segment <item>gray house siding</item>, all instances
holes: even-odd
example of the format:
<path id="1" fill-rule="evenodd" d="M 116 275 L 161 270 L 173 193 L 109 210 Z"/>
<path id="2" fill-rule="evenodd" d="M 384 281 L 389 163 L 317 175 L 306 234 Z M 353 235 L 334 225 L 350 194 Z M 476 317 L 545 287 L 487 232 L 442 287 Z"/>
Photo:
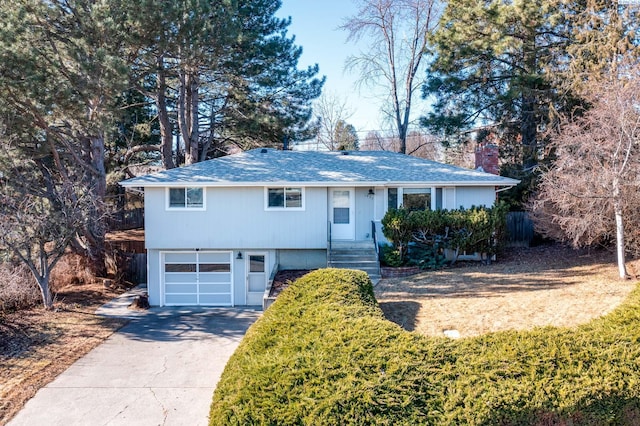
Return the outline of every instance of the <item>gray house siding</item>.
<path id="1" fill-rule="evenodd" d="M 265 210 L 264 197 L 264 187 L 230 187 L 225 188 L 206 188 L 206 210 L 166 210 L 166 190 L 162 188 L 146 188 L 145 193 L 145 222 L 147 230 L 146 243 L 147 249 L 165 248 L 182 249 L 206 248 L 211 249 L 222 249 L 250 247 L 254 249 L 286 248 L 291 249 L 313 249 L 326 248 L 327 232 L 327 200 L 325 188 L 305 188 L 305 210 Z"/>
<path id="2" fill-rule="evenodd" d="M 371 222 L 374 217 L 375 199 L 375 195 L 368 196 L 369 188 L 356 188 L 355 193 L 355 207 L 356 233 L 355 240 L 367 240 L 372 238 L 371 233 Z"/>
<path id="3" fill-rule="evenodd" d="M 456 208 L 464 207 L 465 208 L 469 208 L 473 206 L 483 206 L 490 207 L 494 205 L 496 198 L 495 188 L 491 187 L 457 187 L 455 191 L 455 198 Z"/>

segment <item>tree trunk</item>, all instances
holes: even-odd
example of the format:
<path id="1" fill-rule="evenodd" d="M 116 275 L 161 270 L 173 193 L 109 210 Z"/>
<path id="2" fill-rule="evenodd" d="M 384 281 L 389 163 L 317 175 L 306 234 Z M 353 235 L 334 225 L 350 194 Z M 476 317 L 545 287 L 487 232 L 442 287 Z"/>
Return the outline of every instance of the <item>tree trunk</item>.
<path id="1" fill-rule="evenodd" d="M 47 310 L 53 310 L 53 298 L 49 284 L 49 277 L 48 272 L 44 277 L 36 278 L 41 294 L 43 303 L 43 307 Z"/>
<path id="2" fill-rule="evenodd" d="M 106 232 L 105 215 L 105 206 L 104 202 L 106 195 L 106 172 L 104 158 L 104 137 L 101 133 L 100 135 L 91 137 L 90 141 L 91 145 L 91 157 L 92 165 L 96 174 L 93 181 L 92 192 L 94 202 L 93 206 L 94 212 L 93 216 L 94 218 L 90 225 L 89 254 L 93 271 L 97 276 L 105 276 L 106 268 L 104 261 Z"/>
<path id="3" fill-rule="evenodd" d="M 175 168 L 175 163 L 173 157 L 173 136 L 167 108 L 166 93 L 166 79 L 164 67 L 164 59 L 162 55 L 157 58 L 158 72 L 156 82 L 156 106 L 158 111 L 158 115 L 161 138 L 161 148 L 162 162 L 165 169 L 170 169 Z"/>
<path id="4" fill-rule="evenodd" d="M 629 277 L 626 270 L 625 259 L 625 250 L 624 227 L 622 206 L 622 202 L 620 199 L 620 192 L 619 183 L 616 178 L 613 183 L 614 209 L 616 228 L 616 241 L 617 259 L 619 275 L 619 278 L 626 279 Z"/>
<path id="5" fill-rule="evenodd" d="M 187 105 L 185 105 L 189 112 L 188 116 L 190 120 L 188 124 L 189 128 L 190 140 L 188 157 L 191 164 L 195 163 L 199 161 L 199 110 L 198 76 L 195 73 L 191 72 L 187 76 L 186 82 L 188 94 L 187 99 Z"/>

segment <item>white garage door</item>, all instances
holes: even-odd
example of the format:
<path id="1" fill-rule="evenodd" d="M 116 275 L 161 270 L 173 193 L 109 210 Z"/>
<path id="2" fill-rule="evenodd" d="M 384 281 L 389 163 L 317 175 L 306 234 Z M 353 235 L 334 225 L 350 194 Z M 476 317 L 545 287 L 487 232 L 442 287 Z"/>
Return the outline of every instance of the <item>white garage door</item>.
<path id="1" fill-rule="evenodd" d="M 163 252 L 163 266 L 164 304 L 181 306 L 192 305 L 215 306 L 233 306 L 232 289 L 232 252 L 217 252 L 195 251 L 193 252 Z"/>

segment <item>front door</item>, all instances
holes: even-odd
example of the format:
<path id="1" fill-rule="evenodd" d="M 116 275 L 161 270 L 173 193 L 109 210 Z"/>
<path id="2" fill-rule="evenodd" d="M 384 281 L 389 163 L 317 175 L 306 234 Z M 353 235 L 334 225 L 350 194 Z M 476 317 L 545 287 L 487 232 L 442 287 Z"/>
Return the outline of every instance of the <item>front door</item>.
<path id="1" fill-rule="evenodd" d="M 264 293 L 266 288 L 267 276 L 267 258 L 266 253 L 246 253 L 246 260 L 247 282 L 247 305 L 253 306 L 256 305 L 262 305 Z"/>
<path id="2" fill-rule="evenodd" d="M 355 240 L 355 207 L 354 188 L 329 188 L 329 214 L 331 225 L 331 236 L 332 240 Z"/>

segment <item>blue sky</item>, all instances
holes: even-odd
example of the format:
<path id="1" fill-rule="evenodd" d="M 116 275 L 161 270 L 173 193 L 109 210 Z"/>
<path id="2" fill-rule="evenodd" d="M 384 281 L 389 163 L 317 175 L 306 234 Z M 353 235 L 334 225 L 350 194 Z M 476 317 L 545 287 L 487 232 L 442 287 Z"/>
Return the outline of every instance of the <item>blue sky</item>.
<path id="1" fill-rule="evenodd" d="M 292 22 L 289 28 L 289 34 L 295 35 L 297 45 L 303 47 L 303 53 L 299 64 L 300 68 L 318 63 L 320 70 L 320 74 L 325 75 L 327 79 L 323 91 L 333 93 L 346 101 L 350 110 L 353 114 L 347 121 L 358 130 L 360 139 L 364 138 L 367 130 L 377 130 L 381 128 L 379 117 L 379 105 L 377 100 L 367 95 L 365 89 L 361 95 L 355 86 L 357 74 L 343 71 L 346 58 L 350 55 L 359 52 L 358 47 L 350 43 L 346 44 L 347 33 L 337 28 L 343 23 L 346 18 L 356 13 L 356 8 L 350 0 L 283 0 L 281 8 L 277 15 L 281 17 L 291 17 Z"/>

